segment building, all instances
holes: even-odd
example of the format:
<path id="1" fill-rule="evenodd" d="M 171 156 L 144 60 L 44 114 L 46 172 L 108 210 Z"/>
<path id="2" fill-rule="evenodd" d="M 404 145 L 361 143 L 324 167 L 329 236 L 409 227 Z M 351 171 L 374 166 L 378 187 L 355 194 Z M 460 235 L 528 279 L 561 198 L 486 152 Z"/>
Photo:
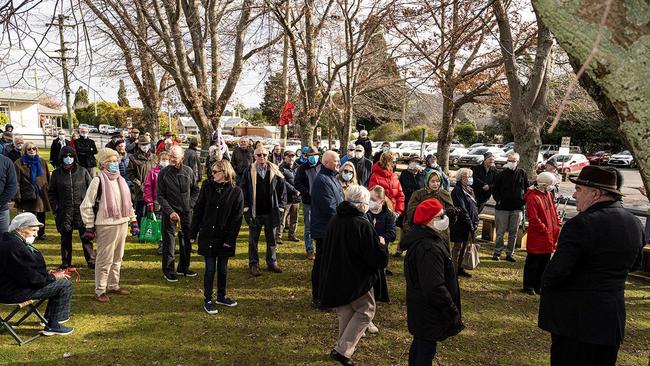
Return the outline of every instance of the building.
<path id="1" fill-rule="evenodd" d="M 245 125 L 240 124 L 240 125 L 234 127 L 233 131 L 235 136 L 258 136 L 278 140 L 276 139 L 280 139 L 281 129 L 277 126 L 254 126 L 249 124 Z"/>
<path id="2" fill-rule="evenodd" d="M 197 125 L 195 121 L 194 121 L 192 117 L 178 117 L 179 123 L 180 134 L 198 135 L 199 134 L 199 130 Z"/>
<path id="3" fill-rule="evenodd" d="M 0 114 L 5 114 L 8 118 L 8 123 L 13 124 L 15 132 L 25 134 L 41 134 L 46 130 L 51 130 L 62 126 L 64 113 L 38 103 L 40 98 L 47 97 L 44 93 L 34 90 L 15 89 L 11 88 L 0 89 Z"/>
<path id="4" fill-rule="evenodd" d="M 247 120 L 241 117 L 223 116 L 220 119 L 220 125 L 224 133 L 234 133 L 234 128 L 237 126 L 245 126 L 251 124 Z"/>

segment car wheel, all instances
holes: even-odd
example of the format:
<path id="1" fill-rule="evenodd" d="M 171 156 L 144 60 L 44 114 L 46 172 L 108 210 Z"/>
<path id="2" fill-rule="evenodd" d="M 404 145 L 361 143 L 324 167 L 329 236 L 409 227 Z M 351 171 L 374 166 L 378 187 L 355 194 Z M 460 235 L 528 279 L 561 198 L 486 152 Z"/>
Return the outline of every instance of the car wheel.
<path id="1" fill-rule="evenodd" d="M 632 168 L 636 168 L 637 166 L 636 161 L 634 160 L 630 163 L 629 167 Z"/>

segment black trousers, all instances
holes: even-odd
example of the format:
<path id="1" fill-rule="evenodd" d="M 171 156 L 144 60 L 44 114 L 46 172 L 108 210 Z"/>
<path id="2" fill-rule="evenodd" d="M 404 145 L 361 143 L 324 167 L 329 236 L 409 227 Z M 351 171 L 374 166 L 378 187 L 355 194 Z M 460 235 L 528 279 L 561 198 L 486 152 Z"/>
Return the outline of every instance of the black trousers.
<path id="1" fill-rule="evenodd" d="M 135 212 L 137 221 L 140 226 L 141 220 L 141 219 L 145 214 L 146 206 L 146 202 L 143 200 L 139 201 L 136 201 L 134 207 Z"/>
<path id="2" fill-rule="evenodd" d="M 164 274 L 169 275 L 174 273 L 175 258 L 174 260 L 176 239 L 176 223 L 171 221 L 169 215 L 162 214 L 161 226 L 162 236 L 162 269 Z M 179 232 L 179 261 L 176 272 L 183 273 L 189 270 L 191 252 L 190 233 L 190 227 L 191 213 L 179 214 L 180 219 L 181 236 Z"/>
<path id="3" fill-rule="evenodd" d="M 525 262 L 523 280 L 523 289 L 525 290 L 532 289 L 538 293 L 540 292 L 542 275 L 546 267 L 550 260 L 551 253 L 539 254 L 528 253 Z"/>
<path id="4" fill-rule="evenodd" d="M 61 250 L 62 266 L 68 267 L 72 266 L 72 248 L 73 230 L 68 232 L 60 232 L 61 238 Z M 81 237 L 84 233 L 84 230 L 80 229 L 78 231 L 82 245 L 83 253 L 87 264 L 95 263 L 95 252 L 93 248 L 93 242 L 91 241 L 82 239 Z"/>
<path id="5" fill-rule="evenodd" d="M 312 238 L 315 243 L 315 258 L 311 274 L 312 290 L 312 302 L 320 302 L 319 291 L 319 280 L 320 274 L 321 258 L 322 258 L 320 253 L 322 248 L 323 243 L 323 239 L 316 239 Z"/>
<path id="6" fill-rule="evenodd" d="M 581 342 L 575 339 L 554 334 L 551 334 L 552 341 L 551 350 L 551 366 L 573 366 L 577 365 L 584 366 L 615 366 L 620 343 L 616 345 L 600 345 Z"/>
<path id="7" fill-rule="evenodd" d="M 229 256 L 209 257 L 205 256 L 204 292 L 205 300 L 206 302 L 212 300 L 213 288 L 215 273 L 216 271 L 217 279 L 217 300 L 225 298 L 227 279 L 227 267 Z"/>
<path id="8" fill-rule="evenodd" d="M 420 340 L 414 337 L 411 345 L 409 351 L 409 357 L 408 366 L 431 366 L 437 350 L 437 343 L 433 341 Z"/>
<path id="9" fill-rule="evenodd" d="M 487 202 L 487 200 L 483 201 L 477 201 L 477 204 L 478 214 L 481 214 Z"/>

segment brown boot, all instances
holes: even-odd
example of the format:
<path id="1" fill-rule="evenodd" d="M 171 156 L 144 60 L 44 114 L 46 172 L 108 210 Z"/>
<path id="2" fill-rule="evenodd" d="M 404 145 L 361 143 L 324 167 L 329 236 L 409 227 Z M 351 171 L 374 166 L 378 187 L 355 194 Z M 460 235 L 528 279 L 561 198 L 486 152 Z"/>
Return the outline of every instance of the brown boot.
<path id="1" fill-rule="evenodd" d="M 274 264 L 270 266 L 269 265 L 268 270 L 271 272 L 276 273 L 280 273 L 284 272 L 282 270 L 277 264 Z"/>
<path id="2" fill-rule="evenodd" d="M 121 295 L 129 295 L 130 293 L 130 291 L 128 289 L 124 288 L 117 288 L 119 289 L 108 290 L 108 293 L 111 293 Z"/>
<path id="3" fill-rule="evenodd" d="M 250 272 L 252 276 L 257 277 L 262 275 L 260 274 L 262 274 L 258 265 L 252 265 L 250 268 Z"/>
<path id="4" fill-rule="evenodd" d="M 108 303 L 110 300 L 108 296 L 104 293 L 100 295 L 96 295 L 96 300 L 101 303 Z"/>
<path id="5" fill-rule="evenodd" d="M 315 260 L 315 256 L 314 252 L 308 252 L 307 255 L 307 259 L 311 260 Z"/>

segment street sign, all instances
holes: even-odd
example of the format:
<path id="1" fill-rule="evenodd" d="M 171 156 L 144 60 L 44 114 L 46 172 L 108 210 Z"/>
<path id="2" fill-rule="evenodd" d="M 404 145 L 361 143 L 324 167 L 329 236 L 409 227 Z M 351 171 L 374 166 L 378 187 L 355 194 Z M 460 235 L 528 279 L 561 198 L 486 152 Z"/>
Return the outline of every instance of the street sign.
<path id="1" fill-rule="evenodd" d="M 561 143 L 561 147 L 559 149 L 558 153 L 562 155 L 568 155 L 570 152 L 570 137 L 562 137 Z"/>

